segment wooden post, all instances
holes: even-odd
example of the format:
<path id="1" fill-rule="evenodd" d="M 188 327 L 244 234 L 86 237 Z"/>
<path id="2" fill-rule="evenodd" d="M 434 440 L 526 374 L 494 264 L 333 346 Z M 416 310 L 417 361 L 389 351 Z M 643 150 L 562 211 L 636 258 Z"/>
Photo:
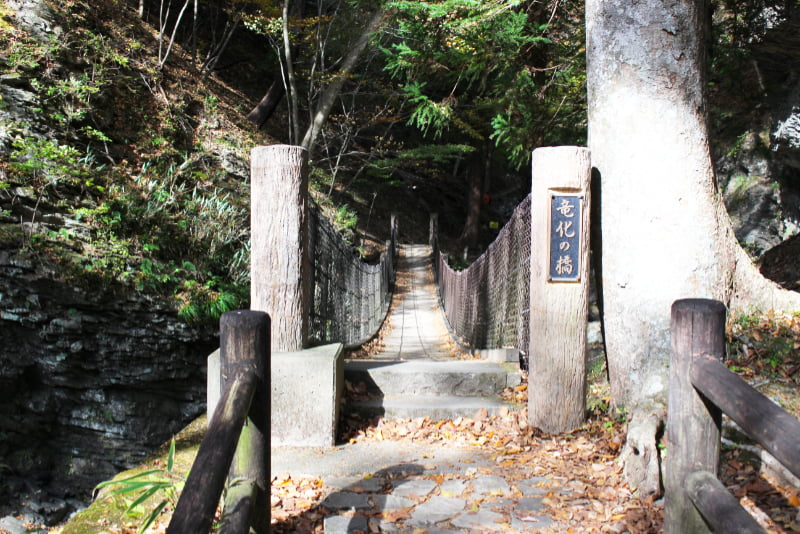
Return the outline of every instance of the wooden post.
<path id="1" fill-rule="evenodd" d="M 226 473 L 224 467 L 230 465 L 235 451 L 238 437 L 256 388 L 256 375 L 242 375 L 236 377 L 229 388 L 222 393 L 185 484 L 167 529 L 166 534 L 199 534 L 209 532 L 225 485 Z"/>
<path id="2" fill-rule="evenodd" d="M 434 282 L 438 288 L 441 277 L 439 261 L 440 248 L 438 232 L 439 232 L 439 222 L 438 213 L 430 213 L 429 218 L 429 244 L 431 251 L 432 266 Z"/>
<path id="3" fill-rule="evenodd" d="M 697 358 L 713 358 L 721 361 L 725 350 L 725 307 L 721 302 L 704 299 L 685 299 L 673 302 L 671 314 L 671 338 L 672 348 L 668 402 L 667 445 L 665 484 L 665 534 L 677 534 L 710 532 L 705 522 L 693 504 L 687 491 L 687 477 L 694 472 L 704 471 L 717 475 L 719 460 L 721 413 L 715 406 L 705 401 L 695 389 L 691 381 L 692 362 Z"/>
<path id="4" fill-rule="evenodd" d="M 392 244 L 391 253 L 391 260 L 393 265 L 396 260 L 398 251 L 399 244 L 398 239 L 398 218 L 397 214 L 393 213 L 390 216 L 390 240 Z M 392 282 L 394 282 L 394 269 L 393 274 Z"/>
<path id="5" fill-rule="evenodd" d="M 247 418 L 241 432 L 228 475 L 228 485 L 222 521 L 222 532 L 247 532 L 250 524 L 258 534 L 267 534 L 270 522 L 270 492 L 269 488 L 270 472 L 270 431 L 271 399 L 270 376 L 270 318 L 266 313 L 251 311 L 234 311 L 223 314 L 220 323 L 221 390 L 225 389 L 228 383 L 238 376 L 253 374 L 258 378 L 256 391 Z"/>
<path id="6" fill-rule="evenodd" d="M 586 333 L 588 309 L 589 270 L 590 154 L 586 147 L 541 147 L 533 152 L 530 299 L 529 418 L 530 424 L 548 432 L 568 432 L 582 425 L 585 418 L 586 390 Z"/>
<path id="7" fill-rule="evenodd" d="M 281 145 L 254 147 L 251 157 L 251 309 L 268 312 L 273 321 L 273 348 L 277 351 L 299 351 L 308 344 L 311 267 L 308 249 L 308 186 L 307 151 L 301 147 Z"/>
<path id="8" fill-rule="evenodd" d="M 429 216 L 429 245 L 433 248 L 434 242 L 438 242 L 438 213 L 431 213 Z"/>
<path id="9" fill-rule="evenodd" d="M 245 439 L 250 451 L 247 473 L 242 474 L 264 495 L 258 499 L 252 498 L 242 509 L 249 509 L 255 500 L 258 505 L 269 502 L 269 374 L 264 370 L 269 369 L 269 317 L 263 312 L 235 311 L 224 314 L 221 319 L 221 374 L 225 386 L 195 460 L 167 530 L 168 534 L 197 534 L 209 531 L 225 484 L 227 469 L 242 441 L 242 429 L 250 413 L 248 424 L 250 437 Z M 268 514 L 256 531 L 265 532 L 270 520 Z"/>

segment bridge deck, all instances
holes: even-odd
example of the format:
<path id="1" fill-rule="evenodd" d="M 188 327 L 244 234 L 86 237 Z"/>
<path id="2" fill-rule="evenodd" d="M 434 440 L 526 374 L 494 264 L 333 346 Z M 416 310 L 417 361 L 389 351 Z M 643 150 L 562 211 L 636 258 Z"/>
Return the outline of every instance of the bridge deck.
<path id="1" fill-rule="evenodd" d="M 400 245 L 397 272 L 397 278 L 390 315 L 388 319 L 390 331 L 383 341 L 383 348 L 374 358 L 397 360 L 442 360 L 451 359 L 456 349 L 445 325 L 434 284 L 430 246 L 416 244 Z"/>

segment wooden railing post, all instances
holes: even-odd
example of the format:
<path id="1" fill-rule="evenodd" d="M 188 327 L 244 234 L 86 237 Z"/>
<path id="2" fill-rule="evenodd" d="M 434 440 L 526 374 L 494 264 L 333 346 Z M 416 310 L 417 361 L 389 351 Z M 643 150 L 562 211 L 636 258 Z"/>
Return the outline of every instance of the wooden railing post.
<path id="1" fill-rule="evenodd" d="M 251 309 L 267 312 L 275 321 L 272 341 L 274 350 L 290 352 L 302 350 L 307 345 L 309 328 L 311 264 L 308 248 L 308 185 L 307 152 L 303 147 L 282 145 L 256 147 L 251 152 Z"/>
<path id="2" fill-rule="evenodd" d="M 209 532 L 235 451 L 248 467 L 233 472 L 235 477 L 239 472 L 247 481 L 245 485 L 251 489 L 249 497 L 240 501 L 239 509 L 245 512 L 249 521 L 253 504 L 259 505 L 263 502 L 268 515 L 269 491 L 269 401 L 270 319 L 264 312 L 234 311 L 223 315 L 221 319 L 221 374 L 225 379 L 225 385 L 167 530 L 167 534 L 197 534 Z M 257 533 L 266 532 L 269 522 L 269 515 L 258 522 Z M 247 434 L 241 431 L 250 414 Z"/>
<path id="3" fill-rule="evenodd" d="M 251 525 L 257 534 L 267 534 L 270 522 L 270 429 L 271 407 L 270 362 L 271 349 L 270 334 L 270 318 L 266 313 L 254 311 L 236 311 L 223 314 L 220 322 L 221 390 L 225 390 L 228 383 L 239 376 L 253 374 L 257 377 L 257 387 L 249 410 L 248 417 L 242 429 L 228 475 L 228 488 L 223 509 L 222 532 L 245 533 Z"/>
<path id="4" fill-rule="evenodd" d="M 671 338 L 672 348 L 668 402 L 667 446 L 665 482 L 665 534 L 703 533 L 709 531 L 702 517 L 693 504 L 687 491 L 690 486 L 687 479 L 693 472 L 702 471 L 717 475 L 719 460 L 721 413 L 717 407 L 706 401 L 695 389 L 691 380 L 692 362 L 698 358 L 711 358 L 722 361 L 725 349 L 725 326 L 726 308 L 721 302 L 704 299 L 683 299 L 673 303 L 671 314 Z"/>
<path id="5" fill-rule="evenodd" d="M 582 425 L 585 419 L 586 399 L 586 336 L 588 305 L 589 268 L 590 156 L 586 147 L 541 147 L 533 152 L 532 178 L 530 298 L 529 419 L 531 425 L 553 433 L 570 431 Z"/>
<path id="6" fill-rule="evenodd" d="M 431 213 L 429 217 L 429 245 L 434 246 L 434 241 L 438 241 L 438 213 Z"/>

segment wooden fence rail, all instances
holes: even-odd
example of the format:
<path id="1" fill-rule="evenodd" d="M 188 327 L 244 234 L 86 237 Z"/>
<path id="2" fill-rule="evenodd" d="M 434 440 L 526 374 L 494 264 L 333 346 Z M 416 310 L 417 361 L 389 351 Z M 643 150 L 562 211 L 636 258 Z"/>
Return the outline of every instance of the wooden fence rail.
<path id="1" fill-rule="evenodd" d="M 227 479 L 228 484 L 220 532 L 224 534 L 246 534 L 252 528 L 259 534 L 268 532 L 270 520 L 269 495 L 270 384 L 269 379 L 270 345 L 270 318 L 266 313 L 254 311 L 233 311 L 223 315 L 220 322 L 220 358 L 222 394 L 199 449 L 166 534 L 208 534 Z"/>
<path id="2" fill-rule="evenodd" d="M 665 521 L 665 534 L 689 534 L 710 532 L 765 533 L 760 526 L 718 479 L 721 421 L 723 412 L 740 426 L 745 433 L 759 443 L 793 474 L 800 477 L 800 422 L 725 367 L 722 362 L 725 346 L 725 306 L 718 301 L 699 299 L 684 299 L 673 303 L 671 328 L 672 346 L 667 431 L 667 447 Z"/>

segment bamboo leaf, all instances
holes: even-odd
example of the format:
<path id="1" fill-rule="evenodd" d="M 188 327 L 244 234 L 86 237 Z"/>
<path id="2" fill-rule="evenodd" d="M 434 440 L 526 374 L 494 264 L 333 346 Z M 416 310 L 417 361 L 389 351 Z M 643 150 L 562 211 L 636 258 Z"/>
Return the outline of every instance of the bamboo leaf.
<path id="1" fill-rule="evenodd" d="M 123 479 L 106 481 L 99 484 L 94 488 L 97 489 L 113 485 L 122 484 L 148 476 L 157 473 L 159 473 L 163 470 L 157 469 L 153 469 L 130 476 Z"/>
<path id="2" fill-rule="evenodd" d="M 167 461 L 167 471 L 170 472 L 172 471 L 174 465 L 175 451 L 175 441 L 174 436 L 171 441 Z"/>
<path id="3" fill-rule="evenodd" d="M 143 503 L 152 496 L 154 495 L 163 488 L 159 486 L 155 486 L 145 491 L 128 506 L 126 513 L 131 512 L 137 507 Z"/>
<path id="4" fill-rule="evenodd" d="M 137 531 L 138 534 L 143 534 L 147 529 L 155 520 L 161 513 L 168 503 L 166 500 L 160 503 L 148 516 L 142 523 Z"/>

